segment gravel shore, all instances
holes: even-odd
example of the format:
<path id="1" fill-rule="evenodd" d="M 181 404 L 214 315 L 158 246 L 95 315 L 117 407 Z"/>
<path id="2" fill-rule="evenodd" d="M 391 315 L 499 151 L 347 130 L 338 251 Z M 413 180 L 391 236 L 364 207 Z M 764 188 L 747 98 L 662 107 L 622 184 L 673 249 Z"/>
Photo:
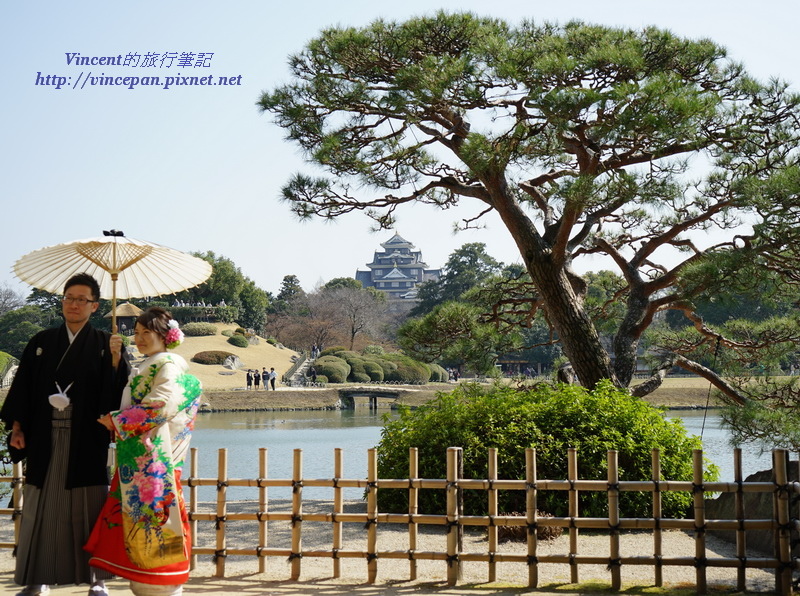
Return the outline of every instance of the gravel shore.
<path id="1" fill-rule="evenodd" d="M 208 594 L 307 594 L 320 591 L 325 595 L 351 594 L 386 595 L 429 594 L 517 594 L 527 592 L 528 570 L 524 563 L 497 563 L 496 581 L 488 584 L 488 564 L 484 562 L 462 562 L 462 574 L 457 586 L 447 588 L 447 562 L 423 560 L 417 562 L 417 581 L 409 581 L 410 563 L 407 559 L 377 558 L 377 583 L 367 584 L 367 563 L 365 558 L 341 558 L 341 576 L 333 580 L 333 561 L 328 557 L 304 556 L 301 560 L 301 575 L 298 581 L 291 581 L 291 564 L 285 556 L 266 557 L 265 572 L 259 573 L 259 562 L 255 556 L 228 556 L 225 560 L 225 578 L 214 577 L 217 570 L 212 555 L 200 555 L 185 593 Z M 227 549 L 254 549 L 258 544 L 258 521 L 233 520 L 226 523 Z M 330 550 L 332 543 L 332 523 L 303 521 L 302 550 Z M 398 524 L 379 524 L 377 551 L 404 551 L 409 548 L 407 526 Z M 687 532 L 663 531 L 662 552 L 664 557 L 695 557 L 695 542 Z M 567 564 L 542 563 L 538 567 L 540 593 L 570 584 L 570 570 Z M 621 556 L 651 555 L 655 550 L 651 532 L 624 532 L 621 536 Z M 654 585 L 654 568 L 648 565 L 624 565 L 620 571 L 624 587 Z M 609 552 L 608 534 L 580 532 L 577 553 L 605 557 Z M 417 550 L 446 552 L 446 535 L 444 527 L 420 527 Z M 696 584 L 696 572 L 693 566 L 663 568 L 664 585 L 691 589 Z M 289 549 L 291 545 L 291 522 L 270 520 L 267 524 L 269 548 Z M 367 534 L 362 523 L 344 523 L 343 549 L 365 551 Z M 14 595 L 13 576 L 14 562 L 9 549 L 0 549 L 0 592 Z M 736 569 L 708 567 L 706 575 L 709 588 L 735 588 Z M 756 592 L 774 591 L 774 575 L 769 571 L 749 569 L 747 573 L 747 589 Z M 485 553 L 489 550 L 485 529 L 466 528 L 462 552 Z M 611 575 L 604 565 L 579 565 L 579 581 L 610 585 Z M 569 553 L 569 538 L 566 533 L 562 537 L 549 541 L 538 541 L 538 556 Z M 706 555 L 709 559 L 736 556 L 732 545 L 708 535 Z M 199 522 L 197 546 L 213 548 L 215 544 L 215 522 Z M 328 502 L 303 501 L 303 513 L 330 513 L 333 506 Z M 506 542 L 500 544 L 498 552 L 526 554 L 525 543 Z M 229 503 L 228 513 L 255 512 L 254 504 L 247 502 Z M 53 594 L 86 594 L 86 586 L 58 588 Z M 275 512 L 291 510 L 287 501 L 270 501 L 269 510 Z M 344 509 L 349 513 L 366 511 L 364 502 L 351 502 Z M 127 585 L 122 579 L 111 583 L 115 593 L 124 593 Z M 199 511 L 212 512 L 212 504 L 205 504 Z M 4 527 L 2 540 L 7 540 L 8 529 Z M 577 588 L 569 588 L 570 593 L 582 592 Z M 750 557 L 765 555 L 751 552 Z"/>

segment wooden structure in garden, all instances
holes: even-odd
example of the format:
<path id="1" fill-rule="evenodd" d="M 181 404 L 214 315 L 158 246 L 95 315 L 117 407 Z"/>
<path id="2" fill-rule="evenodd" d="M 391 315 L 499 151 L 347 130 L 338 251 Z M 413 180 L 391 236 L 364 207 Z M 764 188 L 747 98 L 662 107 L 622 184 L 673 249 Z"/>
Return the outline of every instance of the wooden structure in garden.
<path id="1" fill-rule="evenodd" d="M 375 583 L 381 560 L 396 559 L 408 560 L 408 580 L 418 579 L 418 561 L 440 561 L 446 568 L 448 585 L 458 584 L 461 565 L 469 561 L 485 564 L 487 581 L 495 581 L 499 562 L 526 566 L 529 588 L 538 587 L 540 567 L 553 564 L 569 564 L 572 584 L 580 582 L 582 565 L 605 565 L 613 589 L 620 590 L 626 566 L 652 566 L 654 586 L 662 586 L 664 569 L 673 566 L 693 566 L 697 593 L 707 592 L 707 570 L 712 567 L 730 568 L 736 575 L 737 589 L 745 590 L 748 569 L 773 569 L 777 594 L 792 594 L 792 576 L 799 563 L 792 551 L 792 538 L 800 527 L 799 517 L 791 512 L 800 492 L 800 482 L 789 482 L 787 451 L 773 451 L 773 480 L 769 482 L 743 482 L 740 450 L 734 452 L 735 479 L 731 482 L 704 482 L 702 450 L 693 451 L 693 481 L 662 480 L 659 451 L 653 450 L 651 479 L 620 481 L 616 451 L 607 452 L 607 478 L 578 479 L 577 450 L 569 449 L 567 479 L 538 479 L 535 449 L 526 449 L 525 479 L 498 479 L 498 455 L 495 449 L 488 450 L 488 478 L 469 479 L 458 476 L 461 448 L 448 448 L 446 478 L 434 479 L 419 478 L 417 449 L 410 449 L 408 479 L 379 479 L 376 449 L 368 449 L 367 478 L 344 479 L 342 449 L 335 449 L 332 478 L 304 478 L 301 449 L 294 450 L 292 478 L 268 478 L 266 448 L 258 450 L 258 478 L 230 479 L 227 473 L 227 449 L 219 449 L 217 478 L 198 478 L 198 451 L 192 448 L 192 469 L 183 481 L 195 539 L 202 523 L 213 537 L 213 546 L 193 545 L 192 556 L 213 555 L 218 577 L 225 577 L 227 560 L 231 557 L 257 558 L 260 572 L 265 572 L 268 558 L 277 557 L 291 561 L 291 580 L 300 579 L 304 558 L 319 557 L 331 559 L 333 577 L 340 577 L 342 559 L 363 560 L 367 582 Z M 540 554 L 536 529 L 541 526 L 561 527 L 569 531 L 569 552 L 564 554 Z M 622 518 L 618 499 L 625 490 L 651 493 L 652 517 Z M 662 518 L 662 496 L 672 490 L 692 493 L 693 517 L 684 519 Z M 735 519 L 707 520 L 704 495 L 708 493 L 733 493 L 737 503 Z M 734 530 L 736 537 L 736 557 L 708 557 L 705 533 L 716 530 Z M 543 491 L 565 491 L 569 506 L 568 517 L 539 517 L 536 503 Z M 693 535 L 694 551 L 680 556 L 664 556 L 662 546 L 664 531 L 681 529 Z M 586 490 L 606 493 L 609 513 L 600 519 L 580 516 L 578 495 Z M 528 528 L 525 553 L 502 552 L 498 543 L 498 527 L 519 526 Z M 651 533 L 653 554 L 621 555 L 620 535 L 627 530 Z M 775 536 L 773 555 L 747 557 L 745 533 L 749 530 L 770 530 Z M 741 503 L 746 493 L 766 493 L 773 501 L 773 516 L 768 519 L 749 519 Z M 333 492 L 329 512 L 304 512 L 303 488 L 324 486 Z M 331 524 L 331 548 L 303 548 L 304 526 L 310 522 Z M 377 497 L 380 490 L 407 490 L 409 507 L 406 513 L 380 513 Z M 0 482 L 13 482 L 13 508 L 0 509 L 0 515 L 11 516 L 18 536 L 23 481 L 21 464 L 16 464 L 13 477 L 0 478 Z M 485 492 L 488 516 L 463 516 L 458 503 L 464 490 Z M 387 525 L 406 527 L 408 548 L 404 550 L 382 550 L 378 530 Z M 500 491 L 525 491 L 526 511 L 521 515 L 499 515 L 498 498 Z M 578 535 L 583 530 L 608 533 L 608 554 L 579 552 Z M 419 490 L 438 490 L 446 492 L 446 514 L 430 514 L 418 510 Z M 442 550 L 422 550 L 418 547 L 421 527 L 444 527 L 447 547 Z M 474 526 L 487 529 L 486 549 L 481 552 L 467 552 L 459 539 L 463 530 Z M 254 493 L 251 510 L 229 511 L 228 487 L 250 487 Z M 244 522 L 258 525 L 258 543 L 232 544 L 229 527 Z M 355 514 L 344 511 L 343 491 L 346 487 L 365 490 L 367 511 Z M 365 549 L 344 549 L 343 526 L 353 523 L 366 528 Z M 291 487 L 290 511 L 272 511 L 267 493 L 270 487 Z M 271 545 L 269 528 L 283 523 L 290 536 L 288 548 Z M 198 503 L 198 487 L 216 487 L 216 503 Z M 15 542 L 0 542 L 0 548 L 15 548 Z"/>

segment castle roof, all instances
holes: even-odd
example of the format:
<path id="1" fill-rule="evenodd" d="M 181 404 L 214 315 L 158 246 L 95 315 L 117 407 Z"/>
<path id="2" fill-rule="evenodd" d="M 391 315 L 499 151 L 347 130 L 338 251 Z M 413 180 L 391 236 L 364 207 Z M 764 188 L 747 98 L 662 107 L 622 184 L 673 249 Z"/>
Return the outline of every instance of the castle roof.
<path id="1" fill-rule="evenodd" d="M 381 244 L 388 252 L 389 248 L 396 248 L 405 247 L 412 248 L 415 246 L 403 238 L 397 233 L 395 233 L 394 236 L 387 241 Z"/>
<path id="2" fill-rule="evenodd" d="M 396 266 L 391 271 L 382 278 L 380 279 L 406 279 L 409 277 L 400 271 Z"/>

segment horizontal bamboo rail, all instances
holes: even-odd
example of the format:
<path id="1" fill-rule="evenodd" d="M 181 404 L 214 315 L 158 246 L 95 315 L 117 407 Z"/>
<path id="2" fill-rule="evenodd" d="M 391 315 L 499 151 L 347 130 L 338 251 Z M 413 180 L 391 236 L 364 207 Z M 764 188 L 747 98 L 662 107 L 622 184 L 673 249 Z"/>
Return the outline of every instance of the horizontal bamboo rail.
<path id="1" fill-rule="evenodd" d="M 800 533 L 800 519 L 791 517 L 791 503 L 800 493 L 800 483 L 788 481 L 786 450 L 773 451 L 773 482 L 742 482 L 740 449 L 734 451 L 734 482 L 704 482 L 702 450 L 693 451 L 693 481 L 662 480 L 658 450 L 653 450 L 651 480 L 619 481 L 616 451 L 609 451 L 606 480 L 577 479 L 577 450 L 568 450 L 568 479 L 537 479 L 535 450 L 527 448 L 525 480 L 497 478 L 497 450 L 489 449 L 488 479 L 460 478 L 460 448 L 448 449 L 446 479 L 419 479 L 417 449 L 409 451 L 409 479 L 379 479 L 376 449 L 368 449 L 367 479 L 342 479 L 342 449 L 335 450 L 333 478 L 303 478 L 301 449 L 294 450 L 292 478 L 268 478 L 267 448 L 258 451 L 258 479 L 227 478 L 227 449 L 218 450 L 218 478 L 198 478 L 199 451 L 193 448 L 191 473 L 183 479 L 194 539 L 198 536 L 199 524 L 215 524 L 213 546 L 192 546 L 193 565 L 199 555 L 213 555 L 218 577 L 224 577 L 227 557 L 256 557 L 262 573 L 268 557 L 288 558 L 293 581 L 301 578 L 303 557 L 331 558 L 334 577 L 341 577 L 341 559 L 365 559 L 368 583 L 375 583 L 380 559 L 409 560 L 409 580 L 417 579 L 417 561 L 441 561 L 446 564 L 448 585 L 458 584 L 462 562 L 486 562 L 489 581 L 495 581 L 498 562 L 527 565 L 529 587 L 537 588 L 539 565 L 569 564 L 572 583 L 578 583 L 581 565 L 606 565 L 613 589 L 620 589 L 623 566 L 653 566 L 655 585 L 662 586 L 665 566 L 695 567 L 697 593 L 707 591 L 706 570 L 711 567 L 737 569 L 737 589 L 745 590 L 746 569 L 775 569 L 775 589 L 780 594 L 792 593 L 792 572 L 800 568 L 792 549 L 792 532 Z M 625 491 L 652 492 L 652 518 L 626 518 L 619 515 L 619 496 Z M 668 491 L 681 491 L 693 494 L 694 518 L 676 519 L 662 517 L 661 498 Z M 652 530 L 654 555 L 621 556 L 620 530 Z M 569 554 L 539 554 L 536 527 L 569 529 Z M 14 548 L 19 534 L 23 479 L 21 465 L 16 464 L 11 477 L 0 477 L 0 482 L 12 482 L 14 507 L 0 510 L 14 521 L 14 543 L 0 542 L 0 548 Z M 736 557 L 706 557 L 705 535 L 710 530 L 733 530 L 736 538 Z M 736 519 L 706 520 L 704 493 L 734 493 Z M 671 529 L 694 533 L 695 551 L 684 556 L 662 556 L 662 532 Z M 536 505 L 542 491 L 567 491 L 569 516 L 563 517 L 539 517 Z M 766 530 L 775 533 L 775 556 L 747 557 L 745 538 L 747 530 Z M 527 527 L 526 553 L 498 552 L 497 530 L 501 527 Z M 579 530 L 608 531 L 610 548 L 606 556 L 578 553 Z M 380 550 L 378 527 L 389 524 L 407 525 L 408 550 Z M 304 487 L 328 487 L 334 492 L 331 512 L 303 512 Z M 579 493 L 585 491 L 604 492 L 608 499 L 608 517 L 582 517 L 579 513 Z M 330 549 L 303 548 L 304 523 L 331 523 L 332 540 Z M 745 517 L 743 496 L 758 493 L 773 494 L 773 516 L 766 520 Z M 410 502 L 407 513 L 379 513 L 376 499 L 380 490 L 405 490 Z M 227 487 L 250 487 L 257 491 L 256 511 L 232 512 L 228 510 Z M 258 545 L 230 545 L 227 525 L 239 522 L 258 522 Z M 446 491 L 446 512 L 442 514 L 419 513 L 418 498 L 421 488 Z M 522 515 L 498 514 L 499 491 L 526 491 L 526 512 Z M 445 550 L 418 550 L 419 526 L 446 527 Z M 459 503 L 466 490 L 486 492 L 489 516 L 464 515 Z M 460 533 L 467 527 L 487 528 L 488 552 L 464 552 Z M 343 548 L 343 525 L 356 523 L 366 527 L 366 550 Z M 343 488 L 362 488 L 366 494 L 366 512 L 345 513 L 342 498 Z M 269 487 L 292 487 L 291 511 L 270 511 Z M 268 521 L 289 524 L 290 548 L 271 547 Z M 216 486 L 216 499 L 211 512 L 199 510 L 198 487 Z"/>

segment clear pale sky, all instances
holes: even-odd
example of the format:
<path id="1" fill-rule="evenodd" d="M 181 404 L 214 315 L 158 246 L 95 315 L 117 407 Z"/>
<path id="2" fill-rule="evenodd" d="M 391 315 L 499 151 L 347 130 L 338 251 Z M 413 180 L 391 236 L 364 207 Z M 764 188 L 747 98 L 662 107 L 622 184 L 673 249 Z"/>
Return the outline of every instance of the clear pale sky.
<path id="1" fill-rule="evenodd" d="M 283 140 L 283 132 L 254 106 L 261 92 L 288 80 L 287 56 L 298 51 L 323 28 L 334 25 L 364 25 L 378 18 L 401 20 L 442 9 L 463 10 L 516 22 L 524 18 L 562 22 L 574 19 L 614 26 L 659 26 L 689 38 L 708 37 L 728 48 L 730 57 L 743 62 L 756 78 L 780 77 L 800 89 L 797 28 L 800 6 L 795 0 L 754 3 L 739 0 L 560 2 L 534 0 L 514 2 L 431 1 L 407 0 L 392 3 L 341 0 L 284 2 L 220 0 L 113 2 L 5 2 L 0 7 L 0 76 L 0 194 L 3 206 L 0 281 L 27 295 L 30 287 L 17 281 L 10 268 L 20 256 L 43 246 L 101 235 L 103 229 L 121 229 L 129 236 L 186 251 L 210 251 L 229 258 L 261 288 L 276 293 L 285 274 L 296 274 L 307 291 L 335 277 L 352 276 L 394 232 L 370 232 L 371 221 L 357 213 L 332 222 L 300 223 L 276 197 L 290 174 L 305 167 L 298 149 Z M 519 262 L 515 247 L 499 221 L 490 219 L 488 230 L 452 235 L 452 223 L 480 211 L 476 207 L 440 212 L 418 206 L 400 210 L 396 230 L 420 249 L 430 267 L 441 267 L 453 250 L 468 242 L 484 242 L 490 255 L 506 263 Z M 83 66 L 67 65 L 67 52 L 88 56 L 112 56 L 139 53 L 214 53 L 207 68 L 182 67 L 147 69 L 108 65 Z M 94 86 L 72 89 L 79 75 L 143 76 L 145 69 L 150 76 L 240 76 L 240 86 L 122 87 Z M 72 77 L 64 88 L 37 83 L 37 73 L 44 77 Z"/>

